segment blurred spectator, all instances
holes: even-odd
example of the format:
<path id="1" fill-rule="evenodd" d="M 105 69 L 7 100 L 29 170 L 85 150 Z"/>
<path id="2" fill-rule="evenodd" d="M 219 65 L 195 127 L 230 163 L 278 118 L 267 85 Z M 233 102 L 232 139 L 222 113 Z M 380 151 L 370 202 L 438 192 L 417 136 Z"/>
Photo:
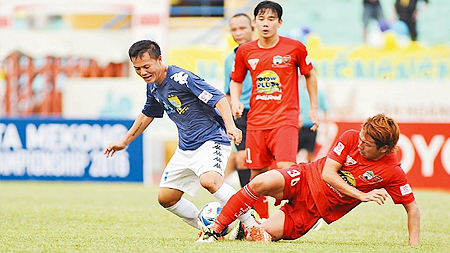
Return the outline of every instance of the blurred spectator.
<path id="1" fill-rule="evenodd" d="M 422 9 L 428 4 L 428 0 L 423 0 L 424 3 L 417 8 L 417 3 L 422 0 L 396 0 L 395 4 L 395 8 L 397 15 L 398 13 L 399 20 L 405 22 L 409 30 L 410 37 L 412 41 L 416 41 L 418 36 L 416 27 L 416 23 L 418 15 L 418 12 Z"/>
<path id="2" fill-rule="evenodd" d="M 373 19 L 377 21 L 381 31 L 384 31 L 388 29 L 388 26 L 386 21 L 384 17 L 383 11 L 380 2 L 377 0 L 363 0 L 363 4 L 364 8 L 363 13 L 363 41 L 367 43 L 367 35 L 368 27 L 370 19 Z"/>

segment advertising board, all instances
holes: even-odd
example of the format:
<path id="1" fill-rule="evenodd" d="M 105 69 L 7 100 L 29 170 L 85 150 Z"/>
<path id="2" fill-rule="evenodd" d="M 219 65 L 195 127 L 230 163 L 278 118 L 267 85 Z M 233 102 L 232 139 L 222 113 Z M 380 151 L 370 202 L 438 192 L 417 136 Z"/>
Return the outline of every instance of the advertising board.
<path id="1" fill-rule="evenodd" d="M 0 180 L 51 180 L 74 181 L 112 181 L 143 182 L 143 141 L 142 136 L 137 137 L 125 150 L 115 153 L 113 157 L 107 158 L 103 155 L 104 149 L 110 141 L 120 140 L 125 134 L 134 121 L 128 120 L 73 120 L 45 118 L 10 118 L 0 120 Z"/>

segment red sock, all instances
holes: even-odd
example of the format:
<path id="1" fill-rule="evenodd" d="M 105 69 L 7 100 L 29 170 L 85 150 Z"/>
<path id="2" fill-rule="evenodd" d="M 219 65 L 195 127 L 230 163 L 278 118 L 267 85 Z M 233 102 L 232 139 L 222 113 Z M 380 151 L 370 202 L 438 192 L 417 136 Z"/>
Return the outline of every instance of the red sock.
<path id="1" fill-rule="evenodd" d="M 260 218 L 265 218 L 265 219 L 269 218 L 269 211 L 268 198 L 265 196 L 261 196 L 254 204 L 254 208 L 255 210 L 258 214 Z"/>
<path id="2" fill-rule="evenodd" d="M 251 208 L 259 197 L 247 184 L 229 199 L 226 204 L 221 211 L 216 221 L 211 228 L 215 231 L 219 233 L 227 226 Z"/>

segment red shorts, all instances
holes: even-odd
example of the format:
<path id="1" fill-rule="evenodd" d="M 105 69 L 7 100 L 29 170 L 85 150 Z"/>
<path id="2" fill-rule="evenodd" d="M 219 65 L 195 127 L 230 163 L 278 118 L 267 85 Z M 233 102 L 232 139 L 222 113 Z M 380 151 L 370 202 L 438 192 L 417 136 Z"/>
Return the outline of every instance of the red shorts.
<path id="1" fill-rule="evenodd" d="M 260 130 L 247 130 L 246 147 L 246 159 L 245 164 L 247 168 L 254 169 L 260 169 L 271 166 L 274 160 L 277 162 L 291 162 L 296 163 L 297 150 L 298 146 L 298 128 L 293 126 L 282 126 L 276 129 Z"/>
<path id="2" fill-rule="evenodd" d="M 290 200 L 279 209 L 285 213 L 285 217 L 283 233 L 283 239 L 290 240 L 299 238 L 307 233 L 321 217 L 312 196 L 306 179 L 307 177 L 305 173 L 304 174 L 305 164 L 293 164 L 290 168 L 277 170 L 284 176 L 285 184 L 283 200 Z"/>

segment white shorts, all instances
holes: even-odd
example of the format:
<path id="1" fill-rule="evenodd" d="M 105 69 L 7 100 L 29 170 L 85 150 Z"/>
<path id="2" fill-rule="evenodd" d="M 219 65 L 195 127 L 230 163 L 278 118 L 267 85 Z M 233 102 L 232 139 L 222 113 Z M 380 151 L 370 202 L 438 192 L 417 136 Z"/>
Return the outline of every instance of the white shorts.
<path id="1" fill-rule="evenodd" d="M 167 165 L 161 177 L 159 187 L 161 187 L 177 189 L 193 197 L 196 196 L 201 187 L 199 178 L 204 172 L 215 171 L 224 176 L 224 172 L 227 164 L 228 158 L 231 152 L 231 146 L 228 146 L 211 141 L 207 141 L 196 150 L 189 150 L 185 151 L 177 148 L 174 154 Z"/>

